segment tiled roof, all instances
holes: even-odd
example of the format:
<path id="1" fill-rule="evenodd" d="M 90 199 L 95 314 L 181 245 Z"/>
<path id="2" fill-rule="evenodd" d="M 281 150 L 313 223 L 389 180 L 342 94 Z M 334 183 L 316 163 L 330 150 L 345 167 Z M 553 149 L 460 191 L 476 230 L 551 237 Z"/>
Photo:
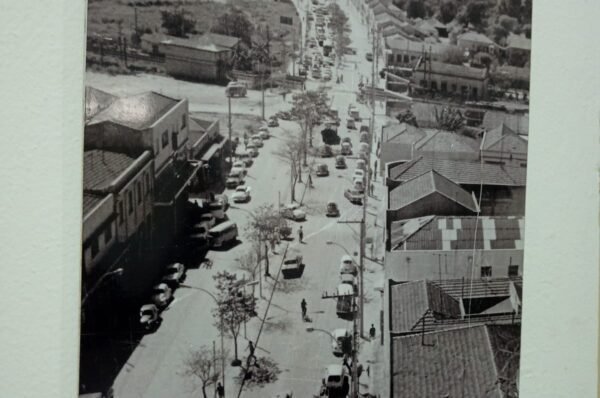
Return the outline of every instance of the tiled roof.
<path id="1" fill-rule="evenodd" d="M 427 134 L 422 130 L 412 125 L 405 123 L 393 123 L 386 125 L 383 129 L 383 141 L 386 143 L 392 142 L 400 144 L 407 144 L 412 145 L 421 140 L 427 137 Z"/>
<path id="2" fill-rule="evenodd" d="M 215 120 L 211 120 L 203 119 L 195 117 L 190 117 L 190 120 L 194 120 L 198 125 L 205 129 L 208 129 L 214 122 L 215 124 Z"/>
<path id="3" fill-rule="evenodd" d="M 410 220 L 393 221 L 390 230 L 392 250 L 469 250 L 474 248 L 481 250 L 508 249 L 524 249 L 524 233 L 525 223 L 523 217 L 501 216 L 490 217 L 486 216 L 477 217 L 473 216 L 450 217 L 436 216 L 430 219 L 424 218 L 419 218 L 417 223 Z"/>
<path id="4" fill-rule="evenodd" d="M 530 82 L 530 68 L 526 67 L 519 67 L 507 65 L 497 67 L 492 74 L 498 76 L 516 80 L 520 80 Z"/>
<path id="5" fill-rule="evenodd" d="M 86 114 L 85 116 L 86 120 L 90 119 L 97 114 L 111 105 L 115 101 L 119 98 L 118 97 L 109 93 L 102 91 L 90 86 L 86 86 L 85 91 L 85 108 Z"/>
<path id="6" fill-rule="evenodd" d="M 472 31 L 459 35 L 456 40 L 465 40 L 470 41 L 477 42 L 488 45 L 493 45 L 495 44 L 491 39 L 484 35 L 477 32 Z"/>
<path id="7" fill-rule="evenodd" d="M 461 77 L 471 79 L 484 80 L 487 76 L 487 70 L 482 68 L 477 68 L 440 62 L 433 61 L 427 64 L 427 71 L 436 74 L 440 74 L 450 76 Z M 421 62 L 418 66 L 418 71 L 423 72 L 425 63 Z"/>
<path id="8" fill-rule="evenodd" d="M 507 38 L 507 47 L 512 48 L 526 50 L 531 50 L 531 40 L 527 38 L 523 35 L 518 35 L 511 33 L 510 32 Z"/>
<path id="9" fill-rule="evenodd" d="M 142 130 L 148 128 L 176 105 L 179 101 L 155 92 L 147 92 L 141 94 L 117 99 L 108 107 L 91 118 L 88 123 L 90 125 L 108 121 L 138 130 Z"/>
<path id="10" fill-rule="evenodd" d="M 416 52 L 423 52 L 437 54 L 441 54 L 445 53 L 449 49 L 453 47 L 453 46 L 441 43 L 428 43 L 420 41 L 414 41 L 399 37 L 389 37 L 385 39 L 386 45 L 388 48 L 401 51 Z"/>
<path id="11" fill-rule="evenodd" d="M 486 132 L 484 136 L 483 147 L 484 150 L 489 150 L 500 151 L 510 153 L 527 153 L 527 141 L 522 138 L 506 125 L 503 122 L 501 125 Z"/>
<path id="12" fill-rule="evenodd" d="M 430 170 L 435 170 L 447 178 L 456 183 L 462 185 L 475 185 L 524 186 L 526 185 L 526 168 L 492 163 L 482 163 L 478 161 L 457 160 L 434 158 L 422 155 L 409 162 L 391 168 L 389 175 L 391 179 L 401 182 L 405 182 Z"/>
<path id="13" fill-rule="evenodd" d="M 87 214 L 97 206 L 108 194 L 104 195 L 105 194 L 97 194 L 85 192 L 83 194 L 83 204 L 82 208 L 84 218 L 86 214 Z"/>
<path id="14" fill-rule="evenodd" d="M 484 118 L 482 124 L 483 127 L 489 130 L 497 127 L 504 123 L 508 127 L 519 135 L 528 135 L 529 119 L 529 114 L 511 114 L 503 112 L 490 110 L 485 112 Z"/>
<path id="15" fill-rule="evenodd" d="M 97 191 L 105 191 L 136 159 L 125 154 L 96 149 L 90 150 L 84 152 L 84 167 L 83 186 L 84 190 Z"/>
<path id="16" fill-rule="evenodd" d="M 516 395 L 520 355 L 520 325 L 479 325 L 427 333 L 422 336 L 418 334 L 392 338 L 392 395 L 416 398 L 447 397 L 478 398 L 502 398 Z"/>
<path id="17" fill-rule="evenodd" d="M 456 184 L 434 171 L 429 171 L 398 186 L 390 191 L 390 209 L 400 209 L 408 205 L 426 197 L 436 192 L 444 196 L 449 200 L 454 202 L 474 212 L 477 212 L 477 208 L 471 195 L 466 191 Z"/>
<path id="18" fill-rule="evenodd" d="M 418 142 L 416 146 L 420 151 L 441 152 L 479 152 L 479 145 L 478 140 L 465 135 L 443 130 L 433 130 L 431 136 Z"/>

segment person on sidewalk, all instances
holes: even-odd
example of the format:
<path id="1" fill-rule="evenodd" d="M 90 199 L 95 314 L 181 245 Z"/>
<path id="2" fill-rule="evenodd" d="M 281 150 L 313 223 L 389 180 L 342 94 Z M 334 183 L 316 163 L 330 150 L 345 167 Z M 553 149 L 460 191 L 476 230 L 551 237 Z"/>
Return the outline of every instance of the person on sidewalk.
<path id="1" fill-rule="evenodd" d="M 298 235 L 300 244 L 301 243 L 303 243 L 303 230 L 301 225 L 298 230 Z"/>
<path id="2" fill-rule="evenodd" d="M 307 304 L 304 298 L 303 298 L 301 302 L 302 320 L 304 321 L 306 317 L 307 311 Z"/>
<path id="3" fill-rule="evenodd" d="M 369 331 L 369 335 L 371 339 L 371 340 L 375 339 L 376 334 L 376 330 L 373 323 L 371 326 Z"/>
<path id="4" fill-rule="evenodd" d="M 373 169 L 376 171 L 373 173 L 373 181 L 376 181 L 377 173 L 377 160 L 374 161 L 374 165 Z"/>
<path id="5" fill-rule="evenodd" d="M 270 277 L 271 276 L 269 270 L 269 262 L 268 251 L 268 247 L 266 243 L 265 244 L 265 272 L 264 276 L 266 277 Z"/>
<path id="6" fill-rule="evenodd" d="M 370 196 L 373 196 L 374 189 L 374 185 L 372 182 L 370 185 Z"/>
<path id="7" fill-rule="evenodd" d="M 224 398 L 225 394 L 224 392 L 224 388 L 220 382 L 217 383 L 216 391 L 218 398 Z"/>
<path id="8" fill-rule="evenodd" d="M 256 360 L 255 351 L 255 347 L 252 341 L 249 341 L 247 349 L 248 349 L 250 353 L 249 352 L 248 361 L 250 358 L 254 358 L 255 362 Z"/>

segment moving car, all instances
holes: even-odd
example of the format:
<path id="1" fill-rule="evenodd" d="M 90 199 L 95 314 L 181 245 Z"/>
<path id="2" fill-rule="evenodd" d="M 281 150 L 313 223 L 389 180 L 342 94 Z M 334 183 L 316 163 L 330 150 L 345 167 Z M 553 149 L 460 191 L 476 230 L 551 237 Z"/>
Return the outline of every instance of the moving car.
<path id="1" fill-rule="evenodd" d="M 234 97 L 236 96 L 241 97 L 245 97 L 247 93 L 247 88 L 246 84 L 239 82 L 229 82 L 225 90 L 226 94 L 226 96 Z"/>
<path id="2" fill-rule="evenodd" d="M 329 217 L 337 217 L 340 215 L 339 208 L 336 202 L 331 201 L 327 203 L 326 212 L 326 216 Z"/>
<path id="3" fill-rule="evenodd" d="M 295 221 L 302 221 L 306 220 L 306 213 L 302 210 L 298 204 L 294 203 L 293 204 L 289 204 L 280 209 L 280 215 L 285 218 Z"/>
<path id="4" fill-rule="evenodd" d="M 216 248 L 220 248 L 237 241 L 238 233 L 237 223 L 231 221 L 227 221 L 210 229 L 208 233 L 210 242 L 211 242 L 211 247 Z"/>
<path id="5" fill-rule="evenodd" d="M 348 118 L 347 120 L 346 127 L 347 129 L 351 129 L 352 130 L 356 129 L 356 125 L 354 119 L 352 118 Z"/>
<path id="6" fill-rule="evenodd" d="M 283 279 L 290 279 L 297 278 L 301 277 L 303 272 L 304 266 L 303 261 L 302 263 L 303 257 L 300 255 L 296 255 L 285 259 L 282 268 Z"/>
<path id="7" fill-rule="evenodd" d="M 275 127 L 279 126 L 278 120 L 277 117 L 273 116 L 269 118 L 268 123 L 267 122 L 268 127 Z"/>
<path id="8" fill-rule="evenodd" d="M 336 296 L 337 294 L 336 312 L 338 316 L 344 319 L 348 317 L 353 315 L 355 311 L 354 306 L 354 291 L 353 287 L 347 284 L 340 284 L 337 289 Z"/>
<path id="9" fill-rule="evenodd" d="M 329 175 L 328 166 L 325 164 L 318 164 L 316 170 L 316 175 L 320 177 L 327 176 Z"/>
<path id="10" fill-rule="evenodd" d="M 333 152 L 330 146 L 328 145 L 324 145 L 318 148 L 318 152 L 319 156 L 324 158 L 331 157 L 333 156 Z"/>
<path id="11" fill-rule="evenodd" d="M 172 289 L 165 283 L 161 283 L 153 287 L 152 294 L 152 300 L 155 305 L 159 308 L 163 308 L 167 306 L 173 298 Z"/>
<path id="12" fill-rule="evenodd" d="M 345 159 L 345 157 L 341 155 L 338 155 L 335 160 L 335 168 L 338 169 L 344 169 L 347 167 Z"/>
<path id="13" fill-rule="evenodd" d="M 345 366 L 338 364 L 333 365 L 329 365 L 326 370 L 325 377 L 325 384 L 328 389 L 342 390 L 346 384 L 349 388 L 349 384 L 347 370 Z"/>
<path id="14" fill-rule="evenodd" d="M 344 155 L 352 155 L 352 148 L 351 144 L 347 142 L 343 142 L 341 145 L 341 154 Z"/>
<path id="15" fill-rule="evenodd" d="M 346 274 L 351 274 L 352 276 L 356 276 L 358 272 L 357 268 L 352 257 L 348 255 L 344 255 L 341 259 L 340 264 L 340 273 L 341 275 Z"/>
<path id="16" fill-rule="evenodd" d="M 350 355 L 352 350 L 352 337 L 351 332 L 347 329 L 343 328 L 339 328 L 332 331 L 332 335 L 333 339 L 332 344 L 332 351 L 334 356 L 339 357 L 343 356 L 345 354 Z"/>
<path id="17" fill-rule="evenodd" d="M 356 190 L 352 189 L 347 189 L 344 193 L 344 197 L 354 204 L 362 204 L 363 194 L 362 194 Z"/>
<path id="18" fill-rule="evenodd" d="M 185 278 L 185 266 L 180 263 L 172 263 L 166 267 L 164 277 L 163 275 L 162 281 L 171 287 L 175 287 L 179 285 Z"/>
<path id="19" fill-rule="evenodd" d="M 235 203 L 244 203 L 250 201 L 250 187 L 242 185 L 237 187 L 232 195 L 232 201 Z"/>

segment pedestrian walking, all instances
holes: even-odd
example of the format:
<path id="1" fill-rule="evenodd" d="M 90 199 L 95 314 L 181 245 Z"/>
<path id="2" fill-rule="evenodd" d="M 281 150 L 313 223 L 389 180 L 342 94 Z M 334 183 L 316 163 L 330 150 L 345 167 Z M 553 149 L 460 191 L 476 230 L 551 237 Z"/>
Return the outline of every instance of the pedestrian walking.
<path id="1" fill-rule="evenodd" d="M 376 181 L 377 173 L 377 166 L 378 164 L 376 159 L 374 162 L 374 168 L 372 168 L 376 171 L 373 174 L 373 180 Z"/>
<path id="2" fill-rule="evenodd" d="M 219 398 L 224 398 L 225 394 L 224 392 L 224 388 L 220 382 L 218 382 L 217 385 L 216 390 L 218 397 Z"/>
<path id="3" fill-rule="evenodd" d="M 249 341 L 248 345 L 247 350 L 249 350 L 248 361 L 249 363 L 250 358 L 253 358 L 256 363 L 255 348 L 255 347 L 252 341 Z"/>
<path id="4" fill-rule="evenodd" d="M 269 270 L 269 262 L 268 251 L 268 247 L 266 243 L 265 244 L 265 272 L 264 276 L 267 277 L 271 276 Z"/>
<path id="5" fill-rule="evenodd" d="M 276 248 L 276 240 L 275 235 L 273 235 L 270 237 L 270 241 L 271 251 L 273 254 L 277 254 L 275 250 Z"/>
<path id="6" fill-rule="evenodd" d="M 305 320 L 307 312 L 307 304 L 304 298 L 303 298 L 301 302 L 302 320 Z"/>
<path id="7" fill-rule="evenodd" d="M 375 339 L 376 334 L 376 330 L 374 326 L 374 324 L 371 324 L 370 330 L 369 331 L 369 335 L 372 340 Z"/>
<path id="8" fill-rule="evenodd" d="M 373 196 L 374 189 L 374 185 L 372 182 L 370 185 L 370 195 Z"/>
<path id="9" fill-rule="evenodd" d="M 298 235 L 300 244 L 301 243 L 303 243 L 303 235 L 304 237 L 302 226 L 300 226 L 298 230 Z"/>
<path id="10" fill-rule="evenodd" d="M 310 172 L 309 170 L 308 177 L 308 185 L 309 187 L 313 187 L 312 177 L 310 173 Z"/>

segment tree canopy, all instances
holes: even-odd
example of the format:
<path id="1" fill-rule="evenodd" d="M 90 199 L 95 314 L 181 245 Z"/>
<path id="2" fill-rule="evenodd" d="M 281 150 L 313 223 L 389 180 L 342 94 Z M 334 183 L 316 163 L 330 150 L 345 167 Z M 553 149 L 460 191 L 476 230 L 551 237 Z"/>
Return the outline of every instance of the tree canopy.
<path id="1" fill-rule="evenodd" d="M 212 27 L 211 32 L 231 36 L 238 38 L 249 47 L 251 47 L 251 38 L 254 32 L 254 27 L 244 12 L 236 8 L 232 8 L 228 11 L 220 16 Z"/>
<path id="2" fill-rule="evenodd" d="M 179 37 L 186 37 L 188 33 L 194 33 L 195 29 L 196 20 L 192 18 L 191 14 L 187 12 L 182 8 L 171 10 L 161 10 L 162 27 L 166 29 L 168 35 Z"/>

